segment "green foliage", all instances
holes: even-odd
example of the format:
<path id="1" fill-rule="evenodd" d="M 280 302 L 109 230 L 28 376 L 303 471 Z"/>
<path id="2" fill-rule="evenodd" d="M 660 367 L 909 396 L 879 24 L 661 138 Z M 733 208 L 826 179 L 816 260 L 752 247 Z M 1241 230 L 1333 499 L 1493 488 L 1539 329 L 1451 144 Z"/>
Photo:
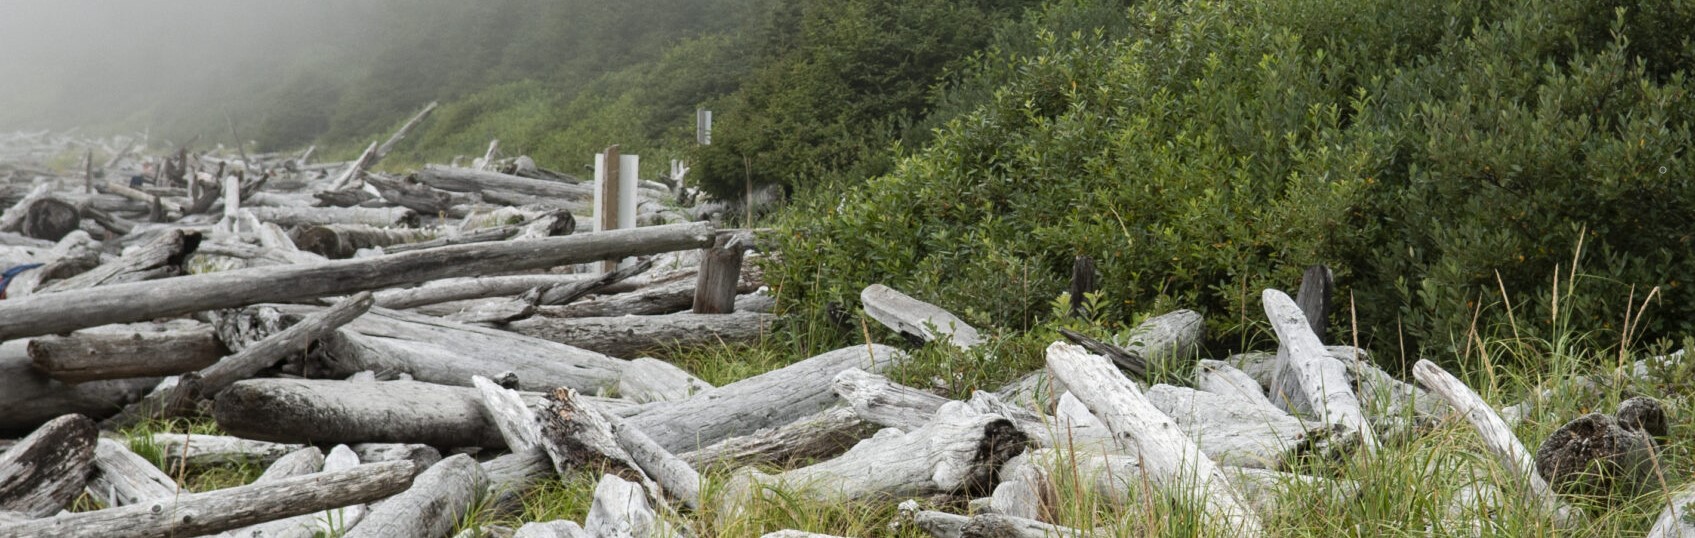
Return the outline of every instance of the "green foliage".
<path id="1" fill-rule="evenodd" d="M 1356 304 L 1361 344 L 1411 355 L 1465 346 L 1478 304 L 1508 289 L 1547 298 L 1559 269 L 1562 318 L 1549 301 L 1515 301 L 1518 320 L 1556 320 L 1536 327 L 1550 335 L 1569 322 L 1623 322 L 1626 298 L 1639 308 L 1650 287 L 1659 286 L 1650 319 L 1639 323 L 1637 338 L 1688 332 L 1695 307 L 1683 280 L 1695 270 L 1687 225 L 1695 192 L 1688 157 L 1695 106 L 1691 101 L 1686 37 L 1671 38 L 1652 29 L 1695 23 L 1695 13 L 1675 2 L 1640 2 L 1629 8 L 1530 0 L 1480 2 L 1299 0 L 1292 2 L 1150 2 L 1128 9 L 1128 25 L 1062 34 L 1046 30 L 1059 15 L 1032 18 L 1025 52 L 982 55 L 975 68 L 1000 84 L 977 108 L 947 122 L 928 146 L 901 158 L 890 173 L 851 190 L 806 192 L 782 228 L 785 263 L 766 272 L 775 284 L 808 283 L 823 295 L 803 299 L 851 302 L 861 286 L 878 281 L 941 303 L 979 326 L 1030 327 L 1062 287 L 1074 254 L 1095 256 L 1105 292 L 1120 313 L 1154 310 L 1155 303 L 1195 307 L 1206 313 L 1215 342 L 1237 341 L 1259 320 L 1258 289 L 1295 289 L 1304 265 L 1327 262 L 1338 273 L 1342 305 Z M 1570 277 L 1581 230 L 1583 245 L 1579 281 Z M 1489 326 L 1506 317 L 1499 308 L 1477 322 Z M 1642 51 L 1641 41 L 1671 50 Z"/>

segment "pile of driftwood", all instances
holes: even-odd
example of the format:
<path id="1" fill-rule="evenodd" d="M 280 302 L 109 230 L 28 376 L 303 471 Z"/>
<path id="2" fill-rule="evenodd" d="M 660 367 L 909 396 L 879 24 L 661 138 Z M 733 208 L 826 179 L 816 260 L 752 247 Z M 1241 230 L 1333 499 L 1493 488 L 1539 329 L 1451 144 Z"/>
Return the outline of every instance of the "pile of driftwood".
<path id="1" fill-rule="evenodd" d="M 1267 289 L 1262 302 L 1279 339 L 1279 350 L 1196 362 L 1202 317 L 1184 310 L 1149 319 L 1125 341 L 1106 342 L 1075 334 L 1047 348 L 1047 367 L 999 390 L 956 401 L 881 376 L 909 359 L 900 349 L 869 343 L 826 353 L 717 388 L 643 350 L 758 339 L 772 325 L 771 306 L 750 263 L 751 232 L 722 232 L 656 202 L 678 190 L 658 181 L 644 189 L 647 226 L 589 233 L 575 227 L 595 187 L 516 159 L 501 167 L 491 151 L 475 168 L 429 167 L 403 178 L 367 172 L 405 129 L 353 162 L 321 166 L 302 156 L 195 157 L 182 148 L 128 180 L 11 170 L 5 192 L 17 195 L 0 218 L 0 264 L 8 296 L 0 304 L 0 430 L 28 435 L 0 446 L 0 536 L 446 536 L 479 501 L 513 507 L 527 489 L 551 477 L 587 469 L 603 473 L 585 521 L 531 522 L 518 529 L 467 529 L 463 536 L 688 536 L 697 531 L 684 515 L 702 510 L 730 518 L 774 493 L 821 502 L 897 502 L 902 499 L 971 498 L 969 515 L 926 510 L 916 501 L 901 502 L 901 521 L 940 537 L 1096 536 L 1111 532 L 1057 526 L 1055 477 L 1079 480 L 1102 498 L 1124 503 L 1150 484 L 1190 498 L 1221 532 L 1256 536 L 1287 484 L 1328 482 L 1346 493 L 1342 478 L 1295 475 L 1293 461 L 1374 451 L 1454 414 L 1473 424 L 1514 480 L 1561 522 L 1576 524 L 1582 517 L 1555 490 L 1590 486 L 1560 473 L 1612 464 L 1629 477 L 1665 420 L 1651 402 L 1575 421 L 1532 456 L 1508 428 L 1528 407 L 1497 413 L 1461 382 L 1427 361 L 1413 369 L 1423 390 L 1374 367 L 1361 350 L 1323 344 L 1328 274 L 1311 271 L 1298 299 Z M 229 437 L 162 433 L 148 439 L 174 471 L 235 460 L 268 466 L 254 484 L 192 494 L 110 432 L 144 421 L 208 414 Z M 976 348 L 984 338 L 956 315 L 885 286 L 871 285 L 860 294 L 865 315 L 915 341 Z M 1448 516 L 1477 524 L 1501 493 L 1481 482 Z M 33 134 L 0 140 L 0 154 L 28 155 L 66 139 Z M 703 497 L 699 470 L 709 465 L 738 467 L 719 495 Z M 1663 535 L 1687 530 L 1687 492 L 1666 511 Z M 1153 372 L 1190 371 L 1183 385 L 1148 383 Z M 1598 437 L 1624 448 L 1610 452 L 1575 450 Z M 84 493 L 99 506 L 71 513 L 67 505 Z M 796 530 L 768 536 L 819 536 Z"/>

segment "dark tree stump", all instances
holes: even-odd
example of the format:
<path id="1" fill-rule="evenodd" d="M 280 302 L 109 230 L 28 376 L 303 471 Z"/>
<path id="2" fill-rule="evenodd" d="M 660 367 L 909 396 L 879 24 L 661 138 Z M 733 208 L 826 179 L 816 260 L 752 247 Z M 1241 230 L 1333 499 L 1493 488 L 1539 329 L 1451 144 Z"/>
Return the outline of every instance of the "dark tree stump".
<path id="1" fill-rule="evenodd" d="M 1613 417 L 1599 413 L 1591 413 L 1568 422 L 1548 437 L 1537 451 L 1535 461 L 1538 473 L 1559 493 L 1593 497 L 1608 497 L 1617 487 L 1624 487 L 1630 496 L 1646 487 L 1652 466 L 1652 441 L 1646 433 L 1621 427 Z"/>
<path id="2" fill-rule="evenodd" d="M 1631 430 L 1644 432 L 1657 440 L 1663 440 L 1668 434 L 1668 425 L 1664 410 L 1660 403 L 1652 398 L 1638 396 L 1631 398 L 1620 403 L 1616 415 L 1620 427 Z"/>
<path id="3" fill-rule="evenodd" d="M 22 226 L 23 235 L 38 239 L 57 241 L 79 228 L 81 218 L 80 213 L 75 206 L 67 202 L 53 198 L 44 198 L 31 204 L 25 215 Z"/>

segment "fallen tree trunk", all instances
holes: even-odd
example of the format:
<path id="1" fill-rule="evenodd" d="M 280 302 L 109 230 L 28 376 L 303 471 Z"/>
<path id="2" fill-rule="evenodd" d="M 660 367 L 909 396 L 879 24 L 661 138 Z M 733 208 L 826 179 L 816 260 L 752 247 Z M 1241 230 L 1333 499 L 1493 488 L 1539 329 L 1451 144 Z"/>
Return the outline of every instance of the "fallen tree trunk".
<path id="1" fill-rule="evenodd" d="M 127 404 L 138 400 L 159 382 L 159 378 L 139 378 L 89 382 L 70 385 L 53 379 L 35 369 L 27 353 L 27 340 L 0 343 L 0 431 L 28 431 L 47 421 L 64 414 L 75 413 L 98 419 L 110 416 Z"/>
<path id="2" fill-rule="evenodd" d="M 220 427 L 232 434 L 259 440 L 282 442 L 343 443 L 370 442 L 421 443 L 439 447 L 504 447 L 499 431 L 483 414 L 481 401 L 475 390 L 408 381 L 362 382 L 320 380 L 254 379 L 234 383 L 215 400 L 214 417 Z"/>
<path id="3" fill-rule="evenodd" d="M 891 429 L 882 431 L 836 458 L 810 466 L 770 475 L 748 468 L 738 472 L 730 481 L 722 498 L 726 505 L 724 514 L 736 514 L 753 495 L 761 495 L 767 487 L 785 484 L 802 489 L 790 493 L 822 501 L 840 502 L 888 496 L 921 496 L 944 493 L 986 494 L 998 481 L 996 475 L 1001 465 L 1026 448 L 1027 438 L 1008 420 L 997 415 L 978 413 L 962 402 L 949 402 L 926 427 L 906 433 Z"/>
<path id="4" fill-rule="evenodd" d="M 66 415 L 49 422 L 0 455 L 0 511 L 16 512 L 38 518 L 58 513 L 85 488 L 92 470 L 91 463 L 95 455 L 96 431 L 91 421 L 79 415 Z M 0 527 L 0 537 L 7 531 L 5 527 Z"/>
<path id="5" fill-rule="evenodd" d="M 414 466 L 409 461 L 364 465 L 345 472 L 316 474 L 201 493 L 185 495 L 122 507 L 87 512 L 71 513 L 0 528 L 0 538 L 23 538 L 43 536 L 99 536 L 111 538 L 163 538 L 209 534 L 262 522 L 383 498 L 405 489 L 412 480 Z"/>
<path id="6" fill-rule="evenodd" d="M 1274 289 L 1266 289 L 1262 295 L 1265 311 L 1280 341 L 1277 367 L 1275 375 L 1273 399 L 1291 412 L 1312 414 L 1322 421 L 1338 427 L 1338 434 L 1359 436 L 1362 446 L 1370 453 L 1378 448 L 1376 436 L 1366 419 L 1359 400 L 1348 379 L 1346 365 L 1330 356 L 1295 302 L 1282 292 Z"/>
<path id="7" fill-rule="evenodd" d="M 471 510 L 476 498 L 487 487 L 487 479 L 476 461 L 467 455 L 460 454 L 442 460 L 417 477 L 413 484 L 402 493 L 373 506 L 360 523 L 342 536 L 349 538 L 426 538 L 443 536 L 450 532 L 461 517 Z"/>
<path id="8" fill-rule="evenodd" d="M 1144 468 L 1155 484 L 1174 492 L 1192 492 L 1204 505 L 1201 511 L 1230 529 L 1251 536 L 1264 534 L 1259 519 L 1238 496 L 1230 481 L 1193 441 L 1180 432 L 1176 424 L 1153 405 L 1106 359 L 1088 354 L 1079 347 L 1056 342 L 1047 349 L 1049 370 L 1101 419 L 1114 434 L 1123 450 L 1136 450 L 1144 462 Z"/>
<path id="9" fill-rule="evenodd" d="M 1526 496 L 1538 503 L 1543 510 L 1568 529 L 1578 527 L 1586 518 L 1584 514 L 1562 501 L 1537 472 L 1533 457 L 1507 425 L 1485 401 L 1461 381 L 1428 360 L 1420 360 L 1413 366 L 1414 377 L 1433 393 L 1445 401 L 1472 424 L 1501 465 L 1525 490 Z"/>
<path id="10" fill-rule="evenodd" d="M 698 509 L 702 492 L 700 475 L 693 467 L 658 444 L 645 434 L 615 415 L 605 414 L 619 447 L 624 450 L 643 472 L 665 492 L 680 500 L 691 509 Z"/>
<path id="11" fill-rule="evenodd" d="M 0 302 L 0 341 L 27 336 L 67 332 L 84 327 L 127 322 L 270 301 L 299 300 L 456 276 L 541 268 L 697 247 L 714 240 L 711 226 L 703 224 L 688 224 L 489 244 L 465 245 L 364 259 L 254 268 L 180 277 L 153 282 L 119 284 Z"/>
<path id="12" fill-rule="evenodd" d="M 921 428 L 933 420 L 937 411 L 951 399 L 895 383 L 880 375 L 872 374 L 856 368 L 850 368 L 839 373 L 832 379 L 832 390 L 849 404 L 857 415 L 868 422 L 909 431 Z"/>
<path id="13" fill-rule="evenodd" d="M 77 383 L 100 380 L 172 375 L 193 371 L 214 364 L 226 352 L 210 327 L 199 327 L 194 329 L 119 333 L 82 331 L 62 336 L 43 336 L 30 340 L 27 347 L 31 361 L 37 370 L 60 382 Z"/>
<path id="14" fill-rule="evenodd" d="M 631 356 L 643 351 L 679 347 L 697 347 L 715 344 L 736 344 L 756 341 L 765 334 L 777 316 L 751 312 L 726 314 L 705 314 L 681 313 L 664 315 L 599 318 L 548 318 L 534 317 L 511 322 L 504 328 L 518 333 L 617 356 Z"/>
<path id="15" fill-rule="evenodd" d="M 171 498 L 179 494 L 180 489 L 176 481 L 153 464 L 130 450 L 125 444 L 115 440 L 102 438 L 97 441 L 93 461 L 94 472 L 87 484 L 86 489 L 90 496 L 107 508 L 130 505 L 151 500 Z"/>
<path id="16" fill-rule="evenodd" d="M 531 289 L 582 283 L 593 278 L 581 275 L 538 274 L 528 275 L 469 277 L 431 281 L 412 288 L 382 290 L 375 293 L 376 305 L 384 308 L 395 309 L 408 309 L 445 302 L 503 296 L 515 296 Z"/>
<path id="17" fill-rule="evenodd" d="M 593 197 L 593 186 L 587 185 L 539 180 L 489 171 L 428 165 L 413 176 L 420 182 L 444 190 L 458 192 L 479 192 L 502 191 L 536 197 L 565 200 L 587 200 Z"/>
<path id="18" fill-rule="evenodd" d="M 880 284 L 874 284 L 862 290 L 861 298 L 866 314 L 896 332 L 926 341 L 933 341 L 945 335 L 952 344 L 962 349 L 969 349 L 981 343 L 982 339 L 977 330 L 949 312 L 934 305 L 918 300 Z"/>
<path id="19" fill-rule="evenodd" d="M 331 259 L 351 258 L 359 250 L 429 240 L 437 234 L 429 230 L 397 227 L 379 227 L 366 224 L 324 224 L 296 228 L 290 236 L 300 249 L 318 254 Z"/>
<path id="20" fill-rule="evenodd" d="M 785 465 L 794 461 L 820 460 L 835 457 L 876 431 L 878 425 L 862 420 L 852 408 L 837 407 L 775 427 L 761 429 L 749 434 L 728 438 L 703 448 L 679 455 L 683 460 L 696 467 L 721 464 L 744 465 Z"/>
<path id="21" fill-rule="evenodd" d="M 822 410 L 837 398 L 830 388 L 830 380 L 842 370 L 855 367 L 871 371 L 881 371 L 906 360 L 905 354 L 886 346 L 872 344 L 844 348 L 807 359 L 786 367 L 710 390 L 683 401 L 649 404 L 655 407 L 630 418 L 629 422 L 668 450 L 675 452 L 685 452 L 695 447 L 708 446 L 720 440 L 753 432 L 763 428 L 787 423 Z"/>

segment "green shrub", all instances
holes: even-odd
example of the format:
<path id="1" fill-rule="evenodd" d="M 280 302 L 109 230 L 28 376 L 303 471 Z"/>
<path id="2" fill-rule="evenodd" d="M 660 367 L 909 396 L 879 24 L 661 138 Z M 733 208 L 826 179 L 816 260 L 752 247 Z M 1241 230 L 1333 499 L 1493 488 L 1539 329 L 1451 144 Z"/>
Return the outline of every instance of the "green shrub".
<path id="1" fill-rule="evenodd" d="M 1638 2 L 1629 9 L 1536 0 L 1478 2 L 1297 0 L 1274 2 L 1148 2 L 1129 9 L 1122 39 L 1103 32 L 1032 31 L 1027 53 L 988 57 L 978 71 L 1006 78 L 970 112 L 946 123 L 928 146 L 899 159 L 890 173 L 845 192 L 816 191 L 802 196 L 784 227 L 785 264 L 766 273 L 778 284 L 816 292 L 802 301 L 854 300 L 860 287 L 880 281 L 961 312 L 971 323 L 1027 328 L 1062 288 L 1074 254 L 1095 256 L 1117 316 L 1148 310 L 1159 301 L 1202 309 L 1218 343 L 1240 342 L 1261 315 L 1258 289 L 1295 289 L 1304 265 L 1327 262 L 1337 271 L 1342 305 L 1357 304 L 1361 343 L 1414 355 L 1462 345 L 1480 304 L 1513 289 L 1516 319 L 1527 328 L 1548 328 L 1552 274 L 1570 275 L 1579 231 L 1585 230 L 1582 280 L 1562 283 L 1560 310 L 1597 328 L 1621 321 L 1631 285 L 1638 304 L 1653 285 L 1662 287 L 1641 332 L 1651 336 L 1686 332 L 1695 312 L 1683 282 L 1695 269 L 1689 247 L 1691 118 L 1688 44 L 1654 30 L 1695 24 L 1691 11 L 1675 2 Z M 1683 45 L 1639 54 L 1637 42 Z M 1496 307 L 1478 323 L 1487 327 L 1506 316 Z M 1612 21 L 1603 32 L 1592 27 L 1598 16 Z M 1346 335 L 1347 315 L 1330 320 Z"/>

